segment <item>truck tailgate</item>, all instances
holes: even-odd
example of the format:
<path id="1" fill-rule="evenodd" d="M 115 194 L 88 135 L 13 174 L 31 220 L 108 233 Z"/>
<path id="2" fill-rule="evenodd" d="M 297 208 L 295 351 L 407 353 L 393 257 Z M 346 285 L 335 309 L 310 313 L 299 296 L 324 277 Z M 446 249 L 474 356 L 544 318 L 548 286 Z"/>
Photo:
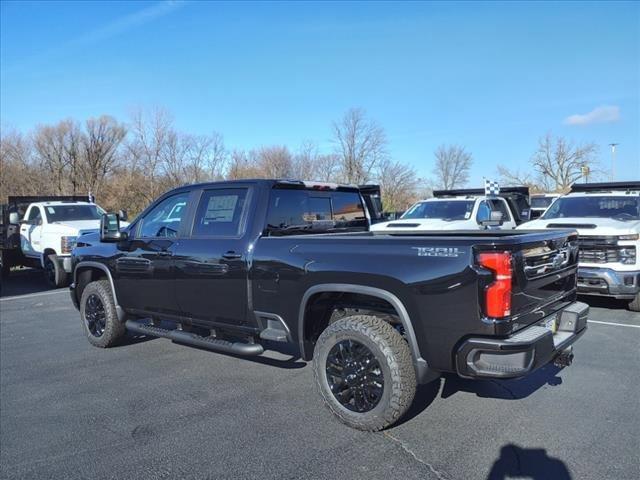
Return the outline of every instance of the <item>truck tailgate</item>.
<path id="1" fill-rule="evenodd" d="M 573 231 L 556 231 L 552 237 L 531 243 L 524 243 L 518 246 L 518 250 L 513 254 L 513 267 L 512 326 L 511 331 L 517 330 L 535 322 L 565 306 L 576 298 L 576 276 L 578 261 L 578 250 L 577 233 Z"/>

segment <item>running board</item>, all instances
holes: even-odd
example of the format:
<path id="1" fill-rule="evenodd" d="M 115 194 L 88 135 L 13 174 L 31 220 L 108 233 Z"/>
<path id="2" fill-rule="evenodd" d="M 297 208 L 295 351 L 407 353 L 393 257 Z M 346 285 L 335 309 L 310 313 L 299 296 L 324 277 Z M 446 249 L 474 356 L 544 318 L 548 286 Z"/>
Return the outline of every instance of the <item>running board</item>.
<path id="1" fill-rule="evenodd" d="M 176 329 L 172 330 L 162 328 L 134 320 L 127 320 L 125 324 L 127 330 L 140 334 L 165 338 L 181 343 L 199 347 L 218 352 L 227 353 L 244 356 L 254 356 L 262 354 L 264 351 L 263 345 L 252 343 L 232 342 L 225 340 L 212 337 L 206 337 Z"/>

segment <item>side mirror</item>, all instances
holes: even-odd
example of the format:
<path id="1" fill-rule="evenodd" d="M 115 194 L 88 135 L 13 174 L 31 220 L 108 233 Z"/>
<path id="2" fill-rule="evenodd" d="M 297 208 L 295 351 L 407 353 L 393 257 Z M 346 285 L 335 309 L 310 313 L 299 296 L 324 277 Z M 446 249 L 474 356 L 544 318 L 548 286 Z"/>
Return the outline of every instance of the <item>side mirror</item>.
<path id="1" fill-rule="evenodd" d="M 128 215 L 127 210 L 119 210 L 118 214 L 120 221 L 125 221 L 125 223 L 128 219 Z"/>
<path id="2" fill-rule="evenodd" d="M 503 216 L 501 212 L 497 211 L 490 211 L 490 219 L 480 220 L 478 223 L 485 228 L 493 226 L 501 226 L 503 223 Z"/>
<path id="3" fill-rule="evenodd" d="M 12 224 L 19 224 L 20 222 L 20 218 L 18 213 L 16 212 L 11 212 L 9 215 L 9 223 Z"/>
<path id="4" fill-rule="evenodd" d="M 100 242 L 117 242 L 123 239 L 120 230 L 120 219 L 118 214 L 114 213 L 106 213 L 102 215 L 100 225 Z"/>

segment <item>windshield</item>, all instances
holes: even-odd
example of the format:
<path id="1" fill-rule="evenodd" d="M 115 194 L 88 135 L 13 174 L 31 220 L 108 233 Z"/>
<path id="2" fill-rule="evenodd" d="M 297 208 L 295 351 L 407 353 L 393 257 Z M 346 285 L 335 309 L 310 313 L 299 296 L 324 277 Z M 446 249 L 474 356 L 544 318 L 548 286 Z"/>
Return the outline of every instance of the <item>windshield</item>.
<path id="1" fill-rule="evenodd" d="M 542 218 L 545 219 L 552 219 L 572 217 L 590 217 L 613 218 L 617 220 L 636 220 L 640 219 L 640 197 L 616 196 L 582 196 L 578 197 L 564 197 L 557 200 L 553 204 L 545 213 Z"/>
<path id="2" fill-rule="evenodd" d="M 82 220 L 99 220 L 104 212 L 101 208 L 93 204 L 72 204 L 68 205 L 60 205 L 46 206 L 45 209 L 48 223 Z"/>
<path id="3" fill-rule="evenodd" d="M 451 201 L 431 201 L 419 202 L 409 209 L 406 213 L 401 216 L 401 219 L 441 219 L 447 221 L 470 219 L 475 201 L 462 200 L 453 200 Z"/>
<path id="4" fill-rule="evenodd" d="M 545 209 L 550 206 L 554 199 L 554 197 L 532 197 L 531 200 L 531 208 L 545 208 Z"/>

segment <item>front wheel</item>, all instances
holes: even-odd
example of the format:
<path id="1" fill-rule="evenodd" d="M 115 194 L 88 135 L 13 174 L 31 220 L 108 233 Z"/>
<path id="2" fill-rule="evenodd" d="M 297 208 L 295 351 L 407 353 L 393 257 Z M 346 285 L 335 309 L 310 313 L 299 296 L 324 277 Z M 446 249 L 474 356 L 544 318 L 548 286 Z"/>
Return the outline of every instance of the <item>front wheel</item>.
<path id="1" fill-rule="evenodd" d="M 45 278 L 50 286 L 57 288 L 68 286 L 68 275 L 59 261 L 57 255 L 52 254 L 46 256 L 44 260 L 44 268 Z"/>
<path id="2" fill-rule="evenodd" d="M 640 312 L 640 292 L 638 292 L 632 301 L 629 302 L 628 306 L 629 310 L 636 312 Z"/>
<path id="3" fill-rule="evenodd" d="M 112 293 L 110 284 L 108 280 L 98 280 L 88 284 L 83 290 L 80 305 L 80 314 L 84 331 L 90 343 L 97 347 L 106 348 L 115 345 L 125 335 L 125 325 L 118 319 Z"/>
<path id="4" fill-rule="evenodd" d="M 316 386 L 325 404 L 345 424 L 361 430 L 378 431 L 398 421 L 411 405 L 416 392 L 416 376 L 409 347 L 398 331 L 385 321 L 374 316 L 358 315 L 344 318 L 330 325 L 320 336 L 315 346 L 313 364 Z"/>

